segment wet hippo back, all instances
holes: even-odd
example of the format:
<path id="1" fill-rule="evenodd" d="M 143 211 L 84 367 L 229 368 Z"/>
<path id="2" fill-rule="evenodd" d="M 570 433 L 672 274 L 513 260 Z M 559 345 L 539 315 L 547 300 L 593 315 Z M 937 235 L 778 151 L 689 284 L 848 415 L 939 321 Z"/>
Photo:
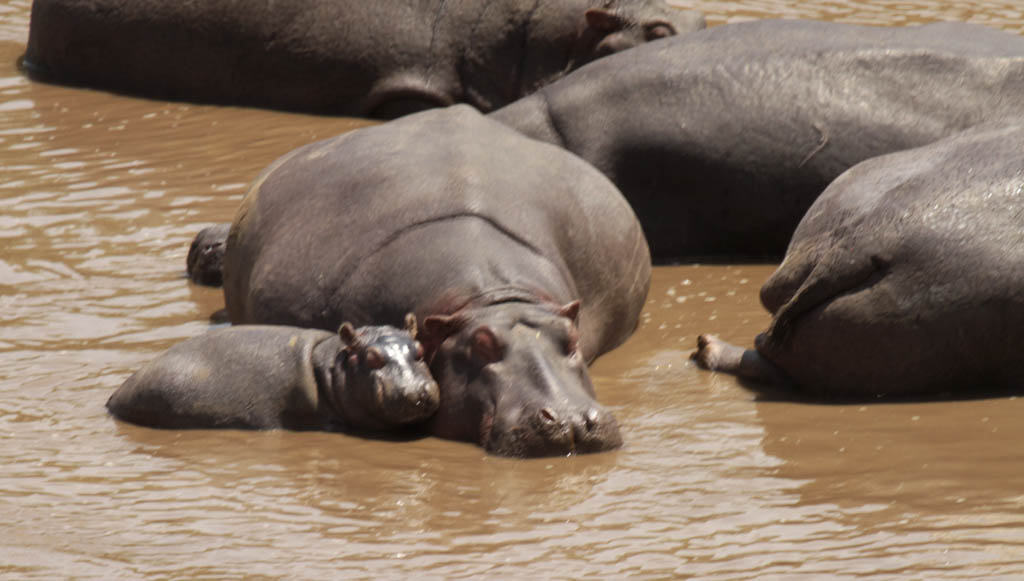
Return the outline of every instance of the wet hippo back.
<path id="1" fill-rule="evenodd" d="M 225 299 L 231 321 L 238 323 L 261 322 L 333 329 L 344 319 L 359 325 L 374 322 L 400 324 L 405 312 L 448 311 L 478 294 L 501 288 L 535 290 L 559 304 L 582 299 L 585 348 L 589 359 L 621 342 L 633 329 L 648 282 L 650 258 L 634 215 L 615 188 L 585 163 L 559 149 L 526 139 L 462 106 L 357 131 L 302 147 L 275 162 L 258 179 L 243 201 L 228 241 L 224 267 Z"/>
<path id="2" fill-rule="evenodd" d="M 1024 111 L 1024 38 L 975 25 L 948 23 L 906 28 L 884 28 L 804 21 L 761 21 L 727 25 L 642 46 L 592 63 L 520 101 L 493 113 L 492 117 L 535 138 L 561 145 L 586 159 L 612 179 L 637 211 L 656 259 L 709 254 L 780 255 L 801 216 L 827 184 L 850 166 L 873 156 L 923 145 L 984 121 L 1017 117 Z"/>
<path id="3" fill-rule="evenodd" d="M 471 0 L 311 0 L 276 2 L 269 0 L 180 2 L 176 0 L 36 0 L 33 7 L 25 67 L 38 78 L 166 98 L 322 112 L 358 116 L 393 117 L 424 108 L 466 102 L 486 111 L 512 101 L 593 58 L 601 41 L 608 36 L 628 37 L 621 49 L 646 40 L 643 26 L 661 22 L 666 25 L 649 29 L 684 33 L 704 27 L 701 15 L 667 7 L 661 0 L 618 0 L 610 3 L 593 0 L 502 0 L 490 3 Z M 600 5 L 638 18 L 628 23 L 639 35 L 588 27 L 584 13 Z"/>

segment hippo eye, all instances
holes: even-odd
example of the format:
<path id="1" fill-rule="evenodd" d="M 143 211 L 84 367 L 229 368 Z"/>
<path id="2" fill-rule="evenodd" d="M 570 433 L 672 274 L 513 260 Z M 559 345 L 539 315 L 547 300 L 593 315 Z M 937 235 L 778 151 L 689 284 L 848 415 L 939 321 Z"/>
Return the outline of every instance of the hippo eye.
<path id="1" fill-rule="evenodd" d="M 645 38 L 648 41 L 674 36 L 676 34 L 674 29 L 668 23 L 659 22 L 646 25 L 644 30 Z"/>
<path id="2" fill-rule="evenodd" d="M 416 360 L 423 360 L 425 353 L 424 348 L 420 342 L 416 341 L 414 349 L 415 357 Z"/>
<path id="3" fill-rule="evenodd" d="M 376 348 L 370 347 L 365 354 L 365 364 L 371 369 L 379 369 L 385 366 L 386 360 L 384 355 Z"/>

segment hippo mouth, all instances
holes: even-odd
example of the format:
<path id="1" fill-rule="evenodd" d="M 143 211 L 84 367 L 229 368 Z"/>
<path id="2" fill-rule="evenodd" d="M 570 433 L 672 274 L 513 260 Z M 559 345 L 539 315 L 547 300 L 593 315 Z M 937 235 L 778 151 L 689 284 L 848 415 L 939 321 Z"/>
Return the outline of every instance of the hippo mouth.
<path id="1" fill-rule="evenodd" d="M 581 413 L 559 412 L 550 407 L 542 407 L 534 412 L 513 414 L 517 416 L 511 423 L 511 427 L 502 428 L 494 410 L 484 414 L 480 423 L 480 445 L 489 452 L 498 455 L 514 457 L 533 457 L 566 456 L 607 451 L 621 447 L 623 443 L 617 422 L 611 414 L 595 406 Z"/>

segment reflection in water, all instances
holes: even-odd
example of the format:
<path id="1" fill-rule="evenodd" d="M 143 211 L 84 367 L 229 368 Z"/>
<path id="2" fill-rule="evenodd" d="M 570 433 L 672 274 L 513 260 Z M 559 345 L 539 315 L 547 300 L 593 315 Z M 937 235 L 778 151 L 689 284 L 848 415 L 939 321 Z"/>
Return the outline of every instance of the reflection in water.
<path id="1" fill-rule="evenodd" d="M 333 579 L 348 576 L 620 577 L 624 575 L 740 579 L 789 575 L 942 578 L 1017 576 L 1024 572 L 1024 541 L 1019 399 L 866 406 L 823 406 L 757 401 L 731 378 L 699 371 L 687 361 L 697 333 L 710 332 L 744 345 L 769 321 L 756 296 L 773 265 L 658 267 L 639 331 L 626 345 L 595 363 L 593 374 L 600 398 L 621 422 L 627 446 L 616 452 L 579 457 L 519 461 L 487 456 L 475 446 L 427 438 L 405 442 L 384 442 L 323 433 L 152 430 L 116 423 L 102 406 L 115 387 L 155 353 L 209 328 L 208 316 L 224 305 L 218 291 L 192 286 L 182 276 L 187 245 L 200 226 L 230 219 L 247 183 L 271 160 L 298 145 L 357 127 L 360 121 L 141 100 L 28 82 L 13 68 L 27 34 L 29 0 L 0 0 L 0 466 L 0 578 L 280 577 Z M 1024 32 L 1024 17 L 1015 2 L 757 2 L 675 2 L 707 11 L 712 22 L 776 15 L 897 23 L 961 16 Z"/>

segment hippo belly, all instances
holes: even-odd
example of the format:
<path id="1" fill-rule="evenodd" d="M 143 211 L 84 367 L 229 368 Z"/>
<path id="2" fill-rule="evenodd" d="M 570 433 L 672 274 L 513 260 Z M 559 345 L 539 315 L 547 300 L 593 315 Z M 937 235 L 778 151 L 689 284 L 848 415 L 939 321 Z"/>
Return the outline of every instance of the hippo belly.
<path id="1" fill-rule="evenodd" d="M 524 99 L 492 113 L 493 118 L 532 137 L 567 148 L 599 168 L 619 187 L 640 217 L 655 260 L 707 256 L 778 256 L 783 252 L 799 220 L 816 197 L 842 172 L 864 159 L 930 143 L 982 122 L 1018 117 L 1024 109 L 1024 37 L 968 24 L 946 23 L 904 28 L 885 28 L 805 21 L 759 21 L 726 25 L 649 44 L 591 63 Z"/>
<path id="2" fill-rule="evenodd" d="M 705 336 L 696 357 L 707 367 L 735 372 L 762 381 L 779 381 L 813 395 L 863 397 L 981 393 L 985 390 L 1020 390 L 1024 385 L 1024 362 L 1019 355 L 1024 343 L 1024 235 L 1024 177 L 1021 159 L 1024 143 L 1024 121 L 980 126 L 927 146 L 869 160 L 847 171 L 821 195 L 799 226 L 783 263 L 761 290 L 762 301 L 774 315 L 770 330 L 758 337 L 757 350 L 744 352 Z"/>
<path id="3" fill-rule="evenodd" d="M 25 70 L 37 78 L 163 98 L 385 118 L 463 101 L 486 111 L 512 101 L 594 58 L 660 37 L 704 28 L 702 15 L 669 7 L 661 0 L 561 0 L 557 1 L 503 0 L 492 2 L 429 0 L 315 0 L 280 2 L 269 0 L 181 2 L 177 0 L 36 0 L 33 4 L 27 50 L 23 60 Z"/>
<path id="4" fill-rule="evenodd" d="M 596 170 L 564 150 L 526 138 L 464 106 L 413 115 L 385 125 L 359 130 L 295 150 L 267 168 L 247 194 L 228 236 L 223 263 L 225 301 L 232 322 L 284 324 L 332 329 L 340 322 L 396 324 L 410 310 L 420 318 L 419 333 L 443 400 L 430 430 L 437 435 L 476 442 L 498 453 L 520 456 L 603 450 L 621 443 L 613 417 L 596 403 L 585 364 L 625 340 L 634 329 L 649 286 L 650 256 L 636 216 L 614 186 Z"/>

